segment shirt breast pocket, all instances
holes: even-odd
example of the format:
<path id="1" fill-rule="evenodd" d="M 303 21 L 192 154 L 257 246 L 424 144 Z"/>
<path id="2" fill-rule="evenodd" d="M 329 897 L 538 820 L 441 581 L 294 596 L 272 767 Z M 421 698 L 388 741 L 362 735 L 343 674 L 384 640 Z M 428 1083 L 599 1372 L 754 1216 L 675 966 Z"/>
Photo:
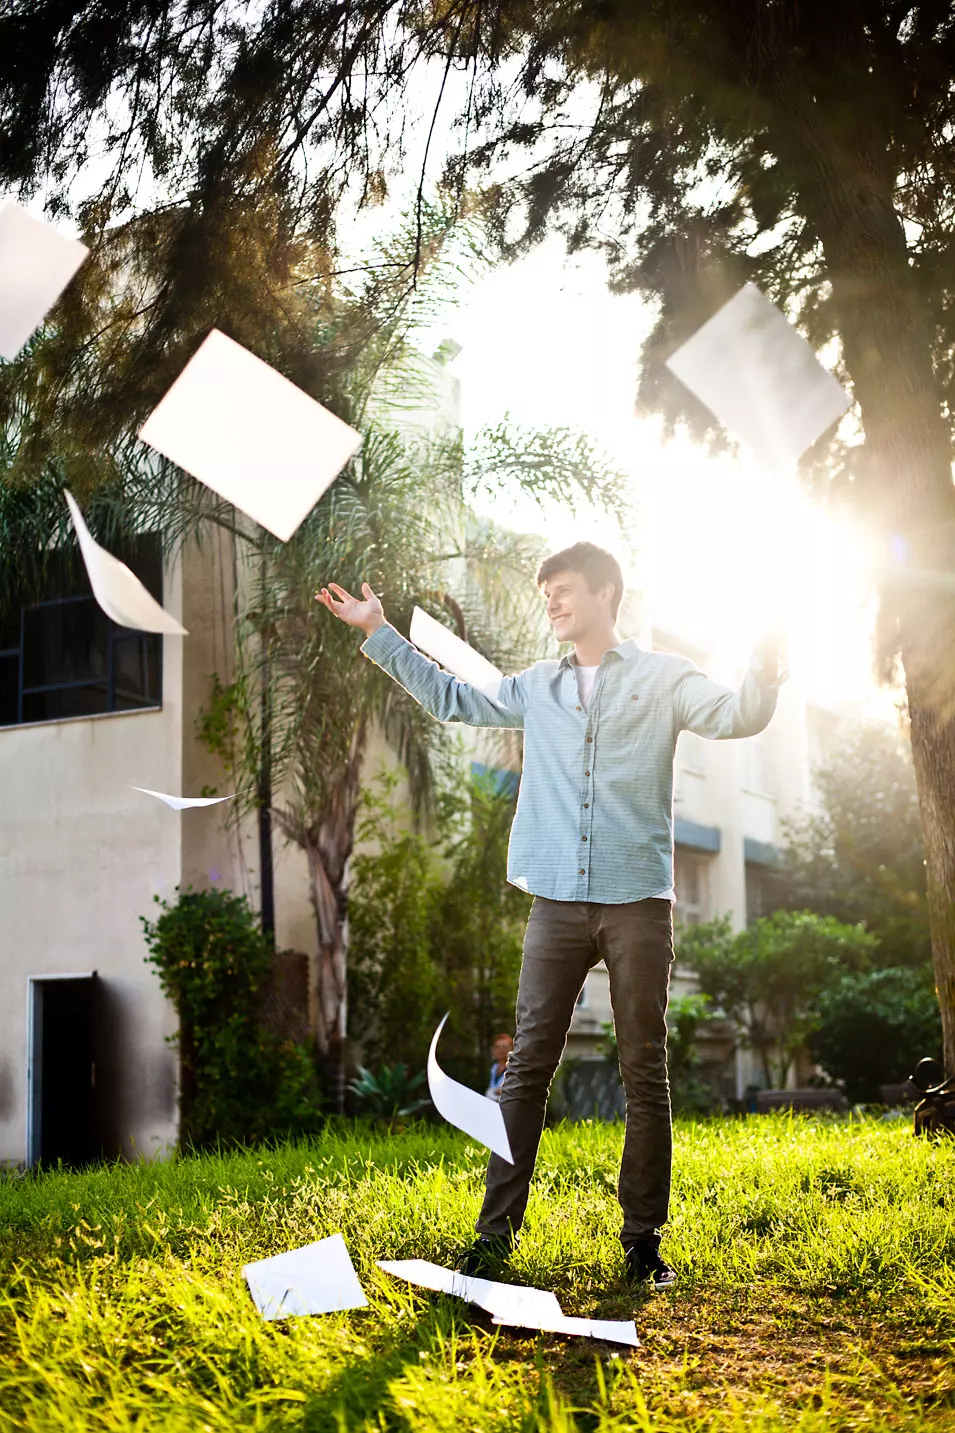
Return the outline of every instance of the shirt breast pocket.
<path id="1" fill-rule="evenodd" d="M 616 742 L 626 745 L 644 742 L 672 725 L 672 715 L 652 692 L 629 691 L 621 693 L 618 699 L 601 714 L 602 735 L 609 736 Z"/>

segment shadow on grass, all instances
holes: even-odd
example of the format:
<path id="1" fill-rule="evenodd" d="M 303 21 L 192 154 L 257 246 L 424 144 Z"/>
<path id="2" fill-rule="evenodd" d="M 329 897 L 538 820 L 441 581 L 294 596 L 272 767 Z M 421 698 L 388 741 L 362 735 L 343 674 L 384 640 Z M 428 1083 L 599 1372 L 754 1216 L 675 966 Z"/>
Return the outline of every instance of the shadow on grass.
<path id="1" fill-rule="evenodd" d="M 354 1428 L 401 1430 L 409 1427 L 409 1421 L 396 1398 L 396 1386 L 419 1372 L 423 1364 L 438 1369 L 447 1364 L 448 1349 L 455 1351 L 459 1345 L 471 1346 L 471 1336 L 478 1331 L 492 1336 L 500 1332 L 490 1318 L 443 1295 L 435 1294 L 406 1331 L 398 1331 L 388 1337 L 371 1353 L 346 1365 L 320 1392 L 310 1396 L 303 1410 L 301 1426 L 303 1433 L 341 1433 Z M 479 1313 L 476 1320 L 468 1315 Z"/>

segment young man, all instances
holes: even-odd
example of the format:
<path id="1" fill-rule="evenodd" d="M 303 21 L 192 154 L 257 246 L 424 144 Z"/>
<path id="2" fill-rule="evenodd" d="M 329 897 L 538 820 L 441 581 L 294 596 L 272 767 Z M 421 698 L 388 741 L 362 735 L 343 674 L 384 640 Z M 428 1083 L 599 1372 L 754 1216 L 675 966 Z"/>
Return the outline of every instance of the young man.
<path id="1" fill-rule="evenodd" d="M 778 641 L 763 642 L 737 692 L 712 682 L 682 656 L 643 651 L 633 640 L 619 641 L 614 627 L 623 591 L 622 573 L 612 554 L 583 541 L 545 560 L 537 574 L 555 636 L 573 649 L 558 660 L 539 661 L 489 694 L 449 676 L 386 623 L 381 603 L 366 583 L 360 600 L 333 583 L 317 597 L 336 616 L 366 633 L 361 650 L 439 720 L 524 728 L 523 772 L 508 853 L 508 880 L 535 896 L 527 925 L 517 1001 L 517 1029 L 499 1100 L 515 1163 L 491 1154 L 476 1239 L 460 1266 L 468 1273 L 486 1273 L 506 1258 L 523 1220 L 552 1078 L 562 1055 L 575 1004 L 589 969 L 602 958 L 608 969 L 621 1074 L 627 1097 L 626 1133 L 617 1194 L 623 1211 L 622 1241 L 629 1277 L 665 1289 L 677 1278 L 659 1253 L 660 1231 L 668 1216 L 672 1150 L 665 1019 L 672 957 L 672 771 L 676 739 L 683 729 L 708 738 L 746 737 L 764 730 L 775 709 L 778 686 Z"/>

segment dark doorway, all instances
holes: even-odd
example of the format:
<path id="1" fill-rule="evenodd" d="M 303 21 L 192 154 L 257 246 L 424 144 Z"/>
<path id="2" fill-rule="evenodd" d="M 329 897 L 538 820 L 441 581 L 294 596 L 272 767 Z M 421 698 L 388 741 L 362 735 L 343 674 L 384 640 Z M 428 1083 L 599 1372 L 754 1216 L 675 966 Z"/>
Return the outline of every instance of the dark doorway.
<path id="1" fill-rule="evenodd" d="M 99 984 L 95 973 L 80 975 L 31 979 L 30 984 L 30 1109 L 28 1163 L 54 1167 L 59 1162 L 75 1167 L 86 1165 L 102 1155 L 97 1115 L 96 1074 L 99 1016 Z"/>

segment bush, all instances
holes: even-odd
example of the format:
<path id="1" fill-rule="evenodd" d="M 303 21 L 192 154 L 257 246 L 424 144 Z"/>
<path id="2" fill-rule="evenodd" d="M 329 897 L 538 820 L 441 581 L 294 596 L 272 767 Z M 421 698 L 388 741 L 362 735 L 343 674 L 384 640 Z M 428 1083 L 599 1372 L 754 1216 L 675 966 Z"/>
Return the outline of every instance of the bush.
<path id="1" fill-rule="evenodd" d="M 348 1029 L 366 1064 L 378 1066 L 401 1061 L 419 1065 L 439 1017 L 439 966 L 432 938 L 442 884 L 436 871 L 433 848 L 421 833 L 407 828 L 407 814 L 394 804 L 396 773 L 387 773 L 362 792 L 357 837 L 364 848 L 352 858 L 349 900 L 349 982 Z"/>
<path id="2" fill-rule="evenodd" d="M 426 1108 L 430 1102 L 428 1095 L 421 1093 L 426 1077 L 426 1071 L 421 1071 L 412 1076 L 403 1063 L 399 1062 L 374 1073 L 362 1066 L 358 1066 L 357 1077 L 346 1086 L 358 1112 L 392 1124 L 405 1121 Z"/>
<path id="3" fill-rule="evenodd" d="M 682 929 L 677 943 L 677 958 L 696 973 L 702 993 L 709 996 L 719 1010 L 738 1024 L 743 1042 L 758 1053 L 767 1087 L 784 1087 L 791 1065 L 815 1023 L 819 993 L 837 983 L 845 974 L 869 968 L 878 943 L 861 925 L 846 925 L 830 917 L 821 917 L 809 912 L 778 911 L 768 918 L 760 918 L 745 930 L 734 932 L 728 917 Z"/>
<path id="4" fill-rule="evenodd" d="M 395 803 L 396 774 L 388 773 L 363 792 L 358 835 L 366 848 L 353 858 L 349 908 L 349 1034 L 358 1044 L 367 1065 L 389 1065 L 399 1060 L 414 1068 L 422 1068 L 435 1026 L 446 1011 L 452 1011 L 442 1043 L 441 1065 L 454 1077 L 484 1087 L 493 1035 L 512 1026 L 525 920 L 531 898 L 505 882 L 507 842 L 515 798 L 486 775 L 450 779 L 439 793 L 433 841 L 410 828 L 410 813 Z"/>
<path id="5" fill-rule="evenodd" d="M 854 1102 L 879 1100 L 879 1085 L 901 1082 L 913 1069 L 918 1059 L 925 1055 L 942 1056 L 942 1033 L 939 1007 L 930 970 L 891 967 L 872 971 L 848 973 L 817 997 L 817 1022 L 806 1043 L 813 1058 Z"/>
<path id="6" fill-rule="evenodd" d="M 155 897 L 163 912 L 154 923 L 142 916 L 150 963 L 157 968 L 163 990 L 175 1006 L 179 1020 L 180 1082 L 180 1138 L 183 1144 L 201 1147 L 220 1142 L 250 1142 L 271 1136 L 312 1131 L 319 1125 L 317 1081 L 309 1050 L 260 1028 L 261 1001 L 272 972 L 273 953 L 244 897 L 222 890 L 188 891 L 180 893 L 174 906 Z"/>

